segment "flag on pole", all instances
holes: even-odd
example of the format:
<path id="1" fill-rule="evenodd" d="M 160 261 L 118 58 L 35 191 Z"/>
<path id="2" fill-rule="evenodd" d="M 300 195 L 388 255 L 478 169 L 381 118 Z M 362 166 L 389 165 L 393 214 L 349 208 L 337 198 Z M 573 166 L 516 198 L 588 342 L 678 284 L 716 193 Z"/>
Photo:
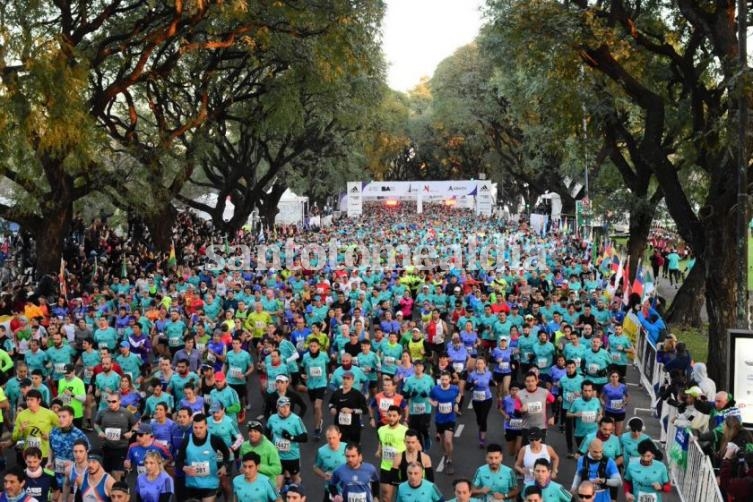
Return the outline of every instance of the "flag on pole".
<path id="1" fill-rule="evenodd" d="M 60 266 L 59 276 L 60 286 L 60 295 L 67 299 L 68 294 L 67 290 L 67 286 L 65 276 L 65 266 L 63 257 L 61 255 Z"/>
<path id="2" fill-rule="evenodd" d="M 640 260 L 636 272 L 636 276 L 632 284 L 632 292 L 637 294 L 643 297 L 645 278 L 644 271 L 642 266 Z"/>
<path id="3" fill-rule="evenodd" d="M 175 268 L 177 265 L 177 261 L 175 249 L 174 242 L 171 241 L 171 246 L 169 255 L 167 263 L 169 269 L 170 268 Z"/>
<path id="4" fill-rule="evenodd" d="M 613 284 L 608 287 L 609 292 L 613 295 L 619 286 L 620 280 L 623 274 L 622 258 L 615 255 L 613 258 L 613 262 L 611 268 L 614 273 L 614 280 Z"/>
<path id="5" fill-rule="evenodd" d="M 630 290 L 629 270 L 630 262 L 630 256 L 628 256 L 626 260 L 623 272 L 623 304 L 627 306 L 629 302 Z"/>
<path id="6" fill-rule="evenodd" d="M 224 249 L 225 253 L 228 257 L 230 254 L 230 246 L 227 235 L 225 236 Z"/>
<path id="7" fill-rule="evenodd" d="M 260 226 L 260 232 L 258 238 L 258 242 L 261 243 L 265 243 L 265 237 L 264 230 L 262 226 Z"/>

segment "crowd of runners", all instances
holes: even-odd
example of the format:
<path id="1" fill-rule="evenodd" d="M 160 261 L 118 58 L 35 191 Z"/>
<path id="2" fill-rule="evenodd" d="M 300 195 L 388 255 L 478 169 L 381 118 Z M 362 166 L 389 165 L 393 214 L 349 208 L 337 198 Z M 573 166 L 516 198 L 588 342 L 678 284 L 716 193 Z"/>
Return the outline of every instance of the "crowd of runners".
<path id="1" fill-rule="evenodd" d="M 0 327 L 0 406 L 4 423 L 4 491 L 0 501 L 141 501 L 146 502 L 235 500 L 242 502 L 325 500 L 355 502 L 432 500 L 616 501 L 621 493 L 627 501 L 656 502 L 671 488 L 660 450 L 631 411 L 631 393 L 624 379 L 636 347 L 621 327 L 626 311 L 632 308 L 648 328 L 655 325 L 660 314 L 639 298 L 624 303 L 607 260 L 594 262 L 591 250 L 577 236 L 537 236 L 517 222 L 479 218 L 464 210 L 427 203 L 424 213 L 368 203 L 361 219 L 307 232 L 291 228 L 266 231 L 264 244 L 337 242 L 332 264 L 283 255 L 294 267 L 262 271 L 255 256 L 248 270 L 230 270 L 209 266 L 214 248 L 236 257 L 259 242 L 259 235 L 241 232 L 228 240 L 188 213 L 181 214 L 174 232 L 176 257 L 156 256 L 142 240 L 119 236 L 98 220 L 70 237 L 64 295 L 45 295 L 21 286 L 4 294 L 0 308 L 9 317 Z M 711 453 L 725 452 L 719 464 L 750 444 L 732 438 L 730 431 L 740 419 L 728 397 L 711 388 L 702 365 L 683 367 L 684 356 L 668 337 L 661 353 L 674 378 L 662 391 L 665 405 L 681 406 L 685 420 L 711 413 Z M 389 246 L 433 246 L 447 266 L 383 268 L 379 264 L 404 255 Z M 455 432 L 461 415 L 472 414 L 478 430 L 479 457 L 459 458 L 455 453 Z M 477 270 L 467 270 L 449 248 L 471 243 L 496 249 Z M 346 264 L 355 242 L 384 246 L 367 267 L 363 255 Z M 366 436 L 377 437 L 379 459 L 373 465 L 361 447 Z M 471 478 L 454 478 L 456 463 L 480 463 Z M 443 493 L 434 482 L 439 465 L 452 482 L 452 493 Z M 557 451 L 546 442 L 552 434 L 564 434 L 567 451 Z M 576 463 L 574 480 L 557 477 L 564 462 Z M 504 442 L 488 441 L 488 431 L 504 430 Z M 303 486 L 302 472 L 312 473 L 322 482 Z M 315 455 L 302 455 L 303 443 L 317 443 Z M 697 386 L 681 380 L 683 371 Z"/>

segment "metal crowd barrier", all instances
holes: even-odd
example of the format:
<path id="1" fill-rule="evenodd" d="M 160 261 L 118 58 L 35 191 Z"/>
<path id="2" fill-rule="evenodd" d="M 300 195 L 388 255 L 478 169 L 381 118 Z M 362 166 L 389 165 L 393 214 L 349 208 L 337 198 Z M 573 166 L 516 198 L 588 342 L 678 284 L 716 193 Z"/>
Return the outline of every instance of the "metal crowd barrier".
<path id="1" fill-rule="evenodd" d="M 692 434 L 686 429 L 678 429 L 673 423 L 676 413 L 676 409 L 672 407 L 667 407 L 671 409 L 668 416 L 667 439 L 665 446 L 666 463 L 668 467 L 671 480 L 676 487 L 680 498 L 684 501 L 724 502 L 719 488 L 711 461 Z"/>
<path id="2" fill-rule="evenodd" d="M 677 429 L 673 423 L 677 409 L 664 403 L 660 419 L 661 441 L 665 443 L 665 458 L 671 480 L 683 502 L 724 502 L 716 478 L 710 459 L 705 454 L 695 438 L 687 429 Z M 656 389 L 663 383 L 665 375 L 663 365 L 656 362 L 657 348 L 647 339 L 645 331 L 640 330 L 635 363 L 641 375 L 641 383 L 651 397 L 652 403 L 650 411 L 656 417 Z M 662 424 L 667 423 L 666 430 Z"/>

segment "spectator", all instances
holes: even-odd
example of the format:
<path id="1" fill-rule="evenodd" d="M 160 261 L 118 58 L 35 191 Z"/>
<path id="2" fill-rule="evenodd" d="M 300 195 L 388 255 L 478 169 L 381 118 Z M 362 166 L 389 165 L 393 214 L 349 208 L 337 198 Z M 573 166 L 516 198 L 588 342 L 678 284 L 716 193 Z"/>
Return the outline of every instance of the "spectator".
<path id="1" fill-rule="evenodd" d="M 736 442 L 728 443 L 723 456 L 719 476 L 719 485 L 725 500 L 734 501 L 753 500 L 753 451 L 740 449 Z"/>
<path id="2" fill-rule="evenodd" d="M 716 385 L 714 381 L 708 377 L 706 364 L 698 362 L 692 366 L 691 381 L 701 389 L 706 400 L 710 402 L 714 400 L 716 393 Z"/>
<path id="3" fill-rule="evenodd" d="M 691 372 L 691 365 L 692 361 L 691 356 L 687 350 L 685 342 L 678 342 L 676 348 L 677 352 L 674 358 L 665 365 L 665 371 L 671 371 L 675 369 L 682 370 L 685 375 L 689 377 Z"/>

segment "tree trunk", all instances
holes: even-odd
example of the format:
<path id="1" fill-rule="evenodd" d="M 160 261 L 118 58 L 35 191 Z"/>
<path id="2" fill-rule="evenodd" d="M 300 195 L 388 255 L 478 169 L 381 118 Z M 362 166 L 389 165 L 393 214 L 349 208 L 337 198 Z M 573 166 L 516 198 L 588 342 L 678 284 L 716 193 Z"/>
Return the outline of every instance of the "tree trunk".
<path id="1" fill-rule="evenodd" d="M 689 272 L 687 277 L 677 292 L 673 301 L 666 314 L 666 321 L 673 325 L 679 325 L 685 327 L 701 327 L 702 323 L 701 313 L 705 300 L 705 287 L 704 266 L 699 258 L 695 265 Z"/>
<path id="2" fill-rule="evenodd" d="M 733 203 L 727 202 L 734 197 L 721 197 L 717 204 L 711 207 L 705 228 L 706 255 L 708 259 L 704 260 L 706 283 L 706 304 L 709 321 L 709 351 L 707 364 L 709 375 L 717 384 L 720 389 L 728 388 L 729 366 L 727 347 L 728 335 L 727 330 L 736 326 L 737 268 L 736 243 L 737 236 L 736 227 L 736 220 L 729 209 L 734 207 Z"/>
<path id="3" fill-rule="evenodd" d="M 63 244 L 66 236 L 69 231 L 73 213 L 73 203 L 59 203 L 52 206 L 43 206 L 44 213 L 40 223 L 28 228 L 36 243 L 36 271 L 38 277 L 48 274 L 58 275 L 60 268 L 60 262 L 63 250 Z"/>
<path id="4" fill-rule="evenodd" d="M 149 232 L 152 241 L 157 251 L 164 253 L 169 253 L 172 241 L 172 231 L 177 215 L 177 209 L 169 202 L 155 209 L 144 216 L 144 220 Z"/>
<path id="5" fill-rule="evenodd" d="M 277 183 L 275 183 L 269 193 L 264 193 L 260 198 L 258 202 L 260 221 L 265 228 L 272 228 L 275 224 L 275 217 L 279 211 L 278 204 L 285 190 L 285 186 Z"/>
<path id="6" fill-rule="evenodd" d="M 628 254 L 630 258 L 629 275 L 631 281 L 635 278 L 639 263 L 644 255 L 655 211 L 655 206 L 645 198 L 637 198 L 632 205 L 629 222 Z"/>

